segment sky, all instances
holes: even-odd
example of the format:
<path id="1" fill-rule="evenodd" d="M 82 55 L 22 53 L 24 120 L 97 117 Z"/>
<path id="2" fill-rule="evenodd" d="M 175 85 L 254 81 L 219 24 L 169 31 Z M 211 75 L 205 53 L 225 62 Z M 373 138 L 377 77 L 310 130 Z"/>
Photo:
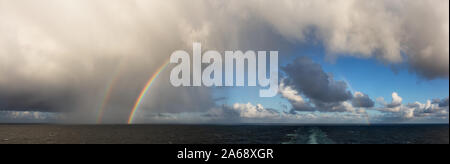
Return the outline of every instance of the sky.
<path id="1" fill-rule="evenodd" d="M 59 123 L 116 124 L 173 123 L 226 124 L 255 123 L 341 124 L 414 123 L 448 123 L 449 71 L 449 0 L 289 0 L 271 1 L 257 0 L 235 1 L 132 0 L 128 1 L 114 0 L 40 0 L 0 0 L 0 66 L 0 123 Z M 201 43 L 203 52 L 208 50 L 225 51 L 279 51 L 279 89 L 277 97 L 267 98 L 259 97 L 260 87 L 174 87 L 169 83 L 171 69 L 177 65 L 163 66 L 174 51 L 183 50 L 192 55 L 192 43 Z"/>

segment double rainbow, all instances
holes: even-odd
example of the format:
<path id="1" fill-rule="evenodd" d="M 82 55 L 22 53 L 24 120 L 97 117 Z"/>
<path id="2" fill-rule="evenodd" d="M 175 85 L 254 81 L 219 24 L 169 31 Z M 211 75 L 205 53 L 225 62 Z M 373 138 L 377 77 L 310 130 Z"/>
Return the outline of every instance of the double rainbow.
<path id="1" fill-rule="evenodd" d="M 169 64 L 169 60 L 159 67 L 155 73 L 153 74 L 144 87 L 140 93 L 140 94 L 137 99 L 128 118 L 127 124 L 132 124 L 135 116 L 137 112 L 138 111 L 143 99 L 148 93 L 152 85 L 159 76 Z M 108 84 L 106 89 L 106 93 L 103 99 L 103 101 L 100 108 L 98 116 L 97 123 L 101 123 L 103 115 L 107 102 L 109 101 L 112 90 L 118 78 L 120 73 L 119 74 L 120 70 L 115 73 L 116 74 L 109 84 Z M 367 120 L 367 122 L 370 126 L 370 121 L 369 114 L 366 111 L 365 115 Z"/>

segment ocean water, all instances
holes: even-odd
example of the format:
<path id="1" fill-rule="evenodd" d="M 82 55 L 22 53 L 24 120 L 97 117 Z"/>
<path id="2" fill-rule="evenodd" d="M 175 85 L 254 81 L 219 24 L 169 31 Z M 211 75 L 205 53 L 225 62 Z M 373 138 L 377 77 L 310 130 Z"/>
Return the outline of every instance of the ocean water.
<path id="1" fill-rule="evenodd" d="M 217 125 L 112 125 L 5 125 L 0 125 L 0 144 L 108 144 L 112 143 L 123 144 L 449 144 L 449 125 L 383 125 L 361 126 L 304 126 L 282 125 L 235 125 L 231 126 Z"/>

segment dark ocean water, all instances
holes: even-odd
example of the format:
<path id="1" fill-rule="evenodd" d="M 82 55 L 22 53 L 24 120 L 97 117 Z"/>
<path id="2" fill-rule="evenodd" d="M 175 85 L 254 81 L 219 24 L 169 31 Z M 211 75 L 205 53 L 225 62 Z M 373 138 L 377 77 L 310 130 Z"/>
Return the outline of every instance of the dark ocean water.
<path id="1" fill-rule="evenodd" d="M 125 125 L 0 125 L 0 144 L 25 144 L 29 143 L 34 144 L 88 144 L 92 143 L 107 144 L 111 143 L 128 144 L 242 144 L 449 144 L 449 125 L 386 125 L 364 126 L 293 126 L 269 125 L 271 126 L 257 125 L 227 126 L 209 125 L 133 125 L 129 126 Z"/>

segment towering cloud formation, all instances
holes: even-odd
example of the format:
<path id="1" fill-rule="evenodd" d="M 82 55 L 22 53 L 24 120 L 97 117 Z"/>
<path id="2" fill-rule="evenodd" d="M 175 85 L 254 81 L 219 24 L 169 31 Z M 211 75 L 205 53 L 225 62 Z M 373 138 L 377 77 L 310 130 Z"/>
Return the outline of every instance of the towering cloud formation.
<path id="1" fill-rule="evenodd" d="M 400 112 L 402 109 L 402 104 L 403 98 L 399 96 L 397 92 L 393 92 L 392 95 L 392 102 L 390 103 L 385 102 L 384 98 L 379 98 L 378 101 L 380 104 L 384 106 L 385 107 L 380 108 L 381 111 L 394 112 Z"/>
<path id="2" fill-rule="evenodd" d="M 388 109 L 389 108 L 394 108 L 398 107 L 402 105 L 402 99 L 403 101 L 402 97 L 399 96 L 398 93 L 394 92 L 392 94 L 392 102 L 389 104 L 387 104 Z"/>
<path id="3" fill-rule="evenodd" d="M 280 58 L 301 44 L 321 43 L 326 50 L 329 58 L 335 58 L 343 55 L 364 58 L 375 58 L 387 64 L 407 63 L 410 70 L 427 79 L 449 78 L 449 0 L 380 0 L 376 1 L 362 0 L 291 0 L 269 1 L 250 0 L 240 1 L 128 0 L 82 0 L 72 1 L 50 0 L 0 0 L 0 110 L 24 110 L 70 112 L 79 117 L 68 117 L 78 121 L 83 120 L 78 118 L 94 119 L 99 107 L 105 96 L 105 92 L 111 83 L 114 89 L 107 104 L 107 119 L 124 122 L 140 91 L 148 79 L 173 51 L 181 49 L 190 50 L 193 41 L 201 42 L 206 49 L 225 50 L 280 50 Z M 297 80 L 295 85 L 318 106 L 328 107 L 338 102 L 348 100 L 353 96 L 345 90 L 345 83 L 335 81 L 314 64 L 306 60 L 302 60 L 286 68 L 288 73 L 298 68 L 304 70 L 301 75 L 293 75 Z M 165 73 L 161 76 L 161 81 L 150 91 L 158 95 L 148 97 L 142 107 L 144 110 L 165 111 L 175 113 L 183 111 L 203 111 L 214 104 L 209 90 L 204 88 L 188 89 L 175 89 L 168 85 L 168 77 Z M 298 79 L 318 72 L 307 80 Z M 176 106 L 173 101 L 180 102 Z M 309 88 L 310 84 L 317 84 Z M 185 96 L 194 94 L 198 96 Z"/>

